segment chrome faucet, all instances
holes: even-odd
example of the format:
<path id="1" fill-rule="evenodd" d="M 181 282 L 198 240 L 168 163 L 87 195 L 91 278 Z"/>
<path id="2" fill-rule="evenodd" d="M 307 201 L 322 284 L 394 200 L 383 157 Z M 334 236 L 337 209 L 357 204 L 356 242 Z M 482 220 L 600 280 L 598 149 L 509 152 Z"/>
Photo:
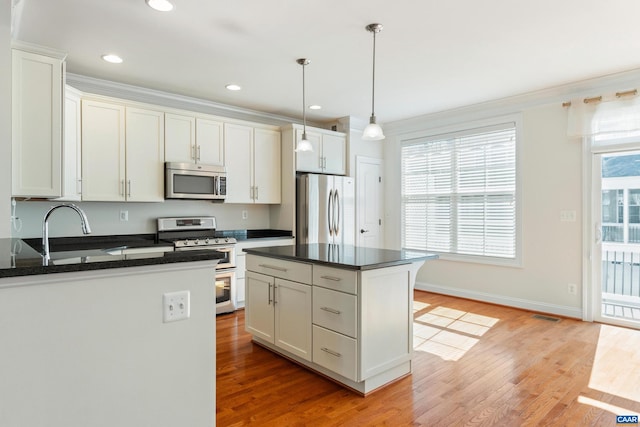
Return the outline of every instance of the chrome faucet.
<path id="1" fill-rule="evenodd" d="M 43 224 L 43 235 L 42 240 L 43 256 L 46 266 L 50 258 L 49 236 L 48 225 L 49 217 L 51 216 L 52 212 L 59 208 L 67 207 L 75 211 L 79 215 L 81 220 L 82 230 L 84 234 L 90 234 L 91 232 L 90 226 L 87 218 L 85 213 L 79 207 L 74 204 L 63 204 L 51 207 L 47 212 L 44 217 Z"/>

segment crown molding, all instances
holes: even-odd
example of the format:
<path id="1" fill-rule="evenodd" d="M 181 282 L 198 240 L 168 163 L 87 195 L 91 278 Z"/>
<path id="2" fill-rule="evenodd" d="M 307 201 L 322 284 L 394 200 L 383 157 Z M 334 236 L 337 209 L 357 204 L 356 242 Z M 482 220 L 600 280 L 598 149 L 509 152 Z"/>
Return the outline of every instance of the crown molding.
<path id="1" fill-rule="evenodd" d="M 427 114 L 407 119 L 382 124 L 386 132 L 390 135 L 396 135 L 431 126 L 439 127 L 464 121 L 482 119 L 518 112 L 539 106 L 556 103 L 560 106 L 564 102 L 579 98 L 598 96 L 605 92 L 615 92 L 628 90 L 636 88 L 640 89 L 640 68 L 569 83 L 540 90 L 452 109 Z"/>
<path id="2" fill-rule="evenodd" d="M 300 119 L 233 106 L 199 98 L 192 97 L 111 81 L 67 72 L 66 77 L 67 84 L 83 92 L 124 99 L 132 101 L 209 114 L 235 119 L 256 122 L 265 124 L 281 126 L 293 123 L 302 123 Z M 307 122 L 313 126 L 318 124 Z"/>

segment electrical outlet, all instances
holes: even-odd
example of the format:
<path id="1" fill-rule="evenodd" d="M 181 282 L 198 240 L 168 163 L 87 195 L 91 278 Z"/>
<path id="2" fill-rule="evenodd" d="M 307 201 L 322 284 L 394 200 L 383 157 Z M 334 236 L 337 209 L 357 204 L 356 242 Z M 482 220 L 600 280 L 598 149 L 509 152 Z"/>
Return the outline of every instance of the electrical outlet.
<path id="1" fill-rule="evenodd" d="M 190 318 L 190 291 L 179 291 L 177 292 L 172 292 L 163 294 L 163 319 L 165 323 Z"/>
<path id="2" fill-rule="evenodd" d="M 248 212 L 247 210 L 243 210 L 242 213 L 242 219 L 244 220 L 248 219 Z"/>
<path id="3" fill-rule="evenodd" d="M 576 295 L 577 293 L 577 285 L 573 283 L 569 283 L 568 286 L 568 293 L 572 295 Z"/>
<path id="4" fill-rule="evenodd" d="M 120 217 L 119 215 L 120 221 L 128 221 L 128 211 L 125 210 L 121 210 L 120 213 Z"/>

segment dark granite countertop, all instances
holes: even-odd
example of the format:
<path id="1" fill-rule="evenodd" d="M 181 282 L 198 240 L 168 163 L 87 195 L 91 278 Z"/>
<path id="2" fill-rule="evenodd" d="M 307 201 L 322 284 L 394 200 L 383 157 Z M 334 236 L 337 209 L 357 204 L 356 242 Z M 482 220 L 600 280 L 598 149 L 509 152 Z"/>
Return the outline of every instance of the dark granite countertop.
<path id="1" fill-rule="evenodd" d="M 401 250 L 394 250 L 359 247 L 347 245 L 315 244 L 308 245 L 274 246 L 258 248 L 244 249 L 246 253 L 273 258 L 327 265 L 339 268 L 355 270 L 368 270 L 412 263 L 413 262 L 437 259 L 438 255 L 424 252 Z"/>
<path id="2" fill-rule="evenodd" d="M 224 256 L 216 251 L 204 250 L 173 252 L 164 251 L 166 244 L 156 245 L 153 239 L 153 234 L 149 240 L 142 235 L 130 236 L 99 236 L 51 239 L 50 243 L 52 254 L 49 264 L 45 266 L 41 253 L 27 244 L 28 241 L 38 247 L 30 238 L 25 240 L 8 238 L 0 239 L 0 278 L 6 278 L 67 272 L 75 272 L 127 267 L 144 266 L 197 261 L 214 261 Z M 141 253 L 121 254 L 112 255 L 102 249 L 109 249 L 120 248 L 125 246 L 130 249 L 141 248 L 154 248 L 158 251 Z"/>

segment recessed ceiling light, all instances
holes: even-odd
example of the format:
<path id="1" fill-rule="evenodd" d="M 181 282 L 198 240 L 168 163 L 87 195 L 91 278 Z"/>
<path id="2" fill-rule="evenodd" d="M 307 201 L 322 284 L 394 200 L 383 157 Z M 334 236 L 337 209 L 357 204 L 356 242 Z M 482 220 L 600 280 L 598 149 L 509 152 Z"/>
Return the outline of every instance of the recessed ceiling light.
<path id="1" fill-rule="evenodd" d="M 227 89 L 231 91 L 238 91 L 242 89 L 241 86 L 240 86 L 236 84 L 229 84 L 225 86 L 226 88 Z"/>
<path id="2" fill-rule="evenodd" d="M 117 55 L 113 54 L 104 54 L 106 55 L 102 55 L 102 59 L 107 62 L 111 63 L 118 64 L 123 62 L 123 59 Z"/>
<path id="3" fill-rule="evenodd" d="M 148 6 L 149 6 L 155 10 L 163 12 L 171 11 L 174 7 L 172 3 L 171 3 L 167 0 L 145 0 Z"/>
<path id="4" fill-rule="evenodd" d="M 310 104 L 309 109 L 314 110 L 319 110 L 323 108 L 319 105 L 311 105 Z"/>

